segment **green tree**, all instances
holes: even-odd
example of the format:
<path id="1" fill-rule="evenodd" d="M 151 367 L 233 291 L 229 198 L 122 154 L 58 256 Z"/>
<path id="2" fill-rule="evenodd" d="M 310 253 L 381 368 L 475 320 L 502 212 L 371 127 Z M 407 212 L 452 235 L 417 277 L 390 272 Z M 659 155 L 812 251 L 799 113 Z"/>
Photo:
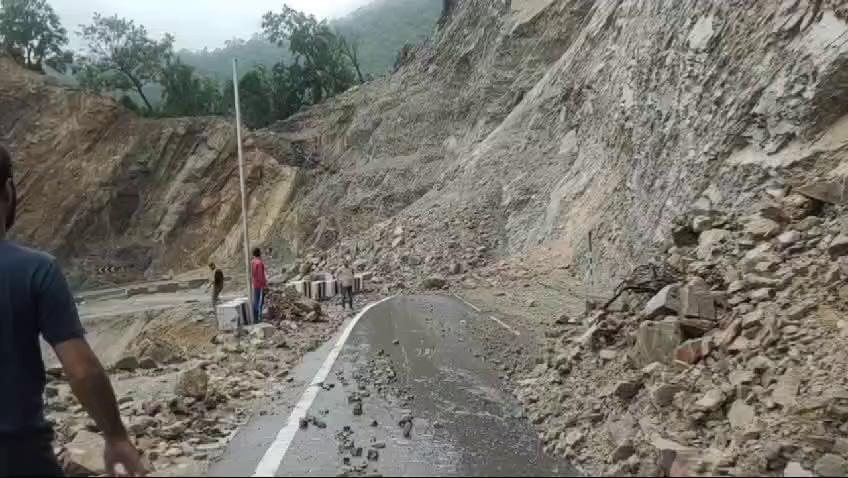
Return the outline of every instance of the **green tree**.
<path id="1" fill-rule="evenodd" d="M 305 76 L 309 81 L 309 102 L 315 103 L 346 90 L 354 83 L 354 76 L 348 59 L 343 51 L 341 38 L 326 21 L 319 21 L 312 15 L 308 15 L 284 5 L 281 13 L 268 12 L 263 17 L 262 27 L 267 38 L 281 46 L 287 45 L 297 61 L 301 61 Z"/>
<path id="2" fill-rule="evenodd" d="M 144 86 L 161 80 L 166 66 L 173 55 L 173 36 L 167 34 L 159 41 L 149 38 L 146 29 L 143 25 L 136 25 L 133 21 L 115 16 L 105 17 L 95 12 L 91 25 L 81 25 L 80 35 L 88 42 L 88 54 L 83 60 L 83 66 L 80 81 L 81 86 L 95 92 L 100 92 L 104 89 L 123 91 L 133 91 L 139 95 L 149 112 L 153 112 L 154 108 L 145 93 Z"/>
<path id="3" fill-rule="evenodd" d="M 340 48 L 342 52 L 348 59 L 356 72 L 359 83 L 364 83 L 365 81 L 363 76 L 359 54 L 359 44 L 358 40 L 354 38 L 349 40 L 343 36 L 339 36 Z"/>
<path id="4" fill-rule="evenodd" d="M 6 51 L 13 52 L 17 51 L 22 62 L 27 68 L 38 71 L 43 71 L 44 62 L 50 62 L 51 66 L 61 69 L 68 64 L 68 54 L 62 51 L 62 47 L 68 43 L 67 32 L 62 26 L 58 16 L 50 5 L 44 0 L 0 0 L 0 43 Z"/>
<path id="5" fill-rule="evenodd" d="M 306 72 L 302 66 L 296 62 L 286 66 L 283 62 L 275 64 L 272 71 L 270 88 L 272 93 L 272 106 L 274 118 L 278 120 L 286 118 L 298 112 L 303 106 L 305 102 L 305 96 L 309 82 L 306 76 Z"/>
<path id="6" fill-rule="evenodd" d="M 184 64 L 178 59 L 167 65 L 163 73 L 161 84 L 164 90 L 164 95 L 161 113 L 166 116 L 197 116 L 218 114 L 221 112 L 222 94 L 216 81 L 207 78 L 198 76 L 193 67 Z"/>
<path id="7" fill-rule="evenodd" d="M 262 66 L 258 66 L 244 75 L 239 81 L 239 89 L 242 120 L 247 127 L 252 129 L 256 129 L 269 125 L 274 119 L 273 114 L 270 85 L 268 79 L 267 69 Z M 233 97 L 231 91 L 230 98 Z"/>

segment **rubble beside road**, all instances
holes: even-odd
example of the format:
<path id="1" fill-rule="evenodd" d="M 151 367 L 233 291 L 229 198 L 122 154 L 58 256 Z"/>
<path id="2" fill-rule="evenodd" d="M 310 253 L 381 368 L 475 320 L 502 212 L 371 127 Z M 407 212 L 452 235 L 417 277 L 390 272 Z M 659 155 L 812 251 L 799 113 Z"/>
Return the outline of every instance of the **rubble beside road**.
<path id="1" fill-rule="evenodd" d="M 333 335 L 347 315 L 333 303 L 320 304 L 297 297 L 293 302 L 279 301 L 273 293 L 269 295 L 270 322 L 248 327 L 241 338 L 228 334 L 219 334 L 205 307 L 193 306 L 162 311 L 128 345 L 125 352 L 112 364 L 107 363 L 127 429 L 154 472 L 154 476 L 204 476 L 209 463 L 222 453 L 238 428 L 248 420 L 256 407 L 272 400 L 286 387 L 296 386 L 288 374 L 304 354 L 316 348 Z M 68 476 L 96 476 L 104 473 L 102 458 L 102 439 L 95 425 L 76 400 L 59 372 L 50 375 L 45 395 L 47 414 L 56 431 L 56 448 Z M 306 308 L 319 315 L 320 320 L 307 320 Z"/>
<path id="2" fill-rule="evenodd" d="M 542 362 L 519 386 L 518 395 L 528 405 L 530 419 L 538 426 L 548 451 L 564 456 L 593 475 L 686 476 L 710 475 L 841 476 L 848 474 L 848 378 L 845 373 L 848 368 L 848 250 L 846 206 L 826 203 L 816 197 L 783 190 L 770 192 L 745 215 L 722 213 L 702 197 L 688 214 L 676 222 L 673 239 L 653 264 L 677 271 L 678 276 L 649 295 L 626 293 L 609 308 L 592 311 L 580 325 L 557 320 Z"/>
<path id="3" fill-rule="evenodd" d="M 283 287 L 281 288 L 271 288 L 268 292 L 266 299 L 266 309 L 264 320 L 269 323 L 278 324 L 284 321 L 300 321 L 315 322 L 323 320 L 321 304 L 318 302 L 309 298 L 301 296 L 289 287 Z"/>

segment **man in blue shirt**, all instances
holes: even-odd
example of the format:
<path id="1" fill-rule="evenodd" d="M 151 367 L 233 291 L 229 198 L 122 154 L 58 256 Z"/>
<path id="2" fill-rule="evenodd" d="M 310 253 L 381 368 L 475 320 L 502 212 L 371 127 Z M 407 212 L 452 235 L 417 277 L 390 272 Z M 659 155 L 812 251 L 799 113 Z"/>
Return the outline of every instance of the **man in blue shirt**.
<path id="1" fill-rule="evenodd" d="M 52 346 L 60 361 L 73 392 L 104 435 L 105 443 L 104 459 L 108 474 L 122 473 L 142 477 L 146 472 L 124 428 L 111 384 L 102 366 L 86 341 L 73 298 L 65 278 L 53 257 L 7 240 L 6 233 L 14 224 L 17 201 L 11 158 L 8 152 L 0 145 L 0 391 L 0 476 L 54 476 L 63 474 L 52 449 L 52 430 L 45 420 L 42 398 L 46 381 L 39 340 L 39 335 Z"/>

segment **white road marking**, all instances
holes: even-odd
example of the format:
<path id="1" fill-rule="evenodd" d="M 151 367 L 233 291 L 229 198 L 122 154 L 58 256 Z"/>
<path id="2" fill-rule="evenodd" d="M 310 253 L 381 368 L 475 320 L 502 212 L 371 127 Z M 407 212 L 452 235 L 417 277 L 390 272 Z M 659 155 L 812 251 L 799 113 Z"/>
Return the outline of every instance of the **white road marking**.
<path id="1" fill-rule="evenodd" d="M 494 316 L 489 316 L 489 318 L 497 323 L 515 335 L 520 337 L 520 333 Z M 465 304 L 476 312 L 481 314 L 481 309 L 458 295 L 454 293 L 453 296 Z"/>
<path id="2" fill-rule="evenodd" d="M 481 309 L 463 298 L 458 295 L 454 293 L 453 296 L 475 311 L 475 312 L 480 313 Z"/>
<path id="3" fill-rule="evenodd" d="M 366 306 L 355 316 L 344 330 L 313 379 L 292 411 L 286 424 L 278 433 L 274 441 L 269 447 L 255 469 L 252 477 L 274 477 L 282 462 L 299 428 L 300 419 L 305 418 L 315 399 L 351 333 L 361 318 L 373 307 L 395 297 L 391 296 Z"/>
<path id="4" fill-rule="evenodd" d="M 489 318 L 502 326 L 517 336 L 520 336 L 520 333 L 494 316 L 490 316 Z"/>

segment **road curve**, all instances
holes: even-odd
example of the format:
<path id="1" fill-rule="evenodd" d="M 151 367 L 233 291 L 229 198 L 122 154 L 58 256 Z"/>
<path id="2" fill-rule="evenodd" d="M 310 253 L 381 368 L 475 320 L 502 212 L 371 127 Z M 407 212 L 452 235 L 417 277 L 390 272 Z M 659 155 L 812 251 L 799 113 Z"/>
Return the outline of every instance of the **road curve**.
<path id="1" fill-rule="evenodd" d="M 221 460 L 210 469 L 211 476 L 253 475 L 266 476 L 574 476 L 576 471 L 567 464 L 546 456 L 531 424 L 527 420 L 520 404 L 501 384 L 497 371 L 481 358 L 482 347 L 468 330 L 473 321 L 490 320 L 451 297 L 400 296 L 375 305 L 361 316 L 338 349 L 336 362 L 328 363 L 326 357 L 332 354 L 332 343 L 322 348 L 294 373 L 301 387 L 290 387 L 268 412 L 256 417 L 235 438 Z M 305 408 L 308 424 L 291 422 L 298 405 Z M 326 379 L 318 383 L 313 378 L 321 364 L 331 367 Z"/>

